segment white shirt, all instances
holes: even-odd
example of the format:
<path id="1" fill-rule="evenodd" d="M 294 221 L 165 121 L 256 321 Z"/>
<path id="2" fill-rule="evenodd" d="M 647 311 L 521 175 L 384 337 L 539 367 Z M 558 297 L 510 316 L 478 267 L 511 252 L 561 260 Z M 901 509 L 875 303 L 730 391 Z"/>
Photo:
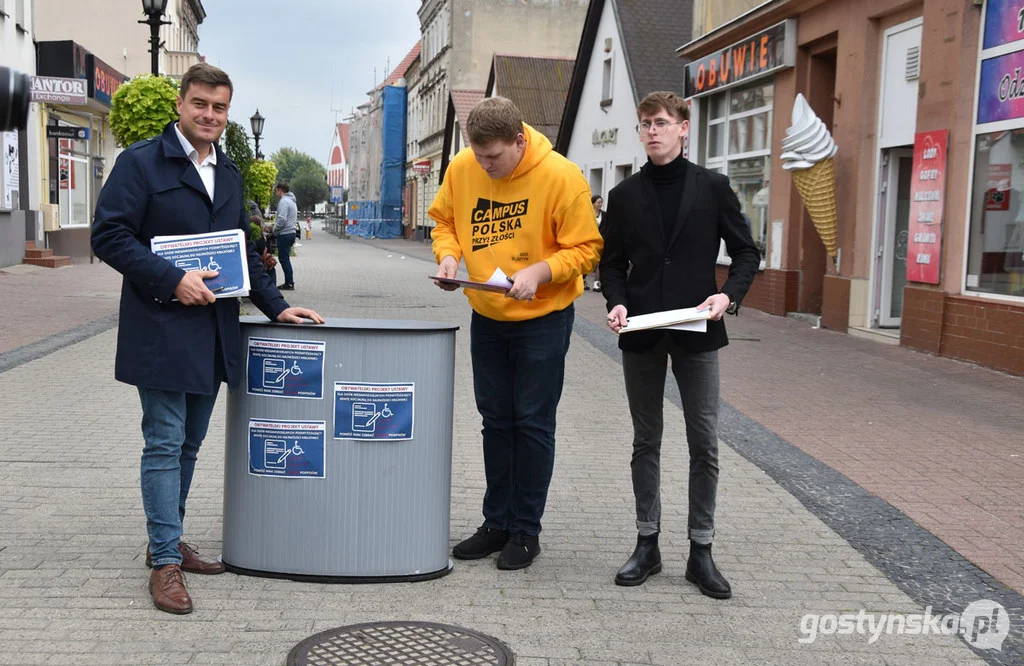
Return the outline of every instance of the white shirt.
<path id="1" fill-rule="evenodd" d="M 196 169 L 212 202 L 214 197 L 216 158 L 216 149 L 211 145 L 210 150 L 207 157 L 200 163 L 198 157 L 198 152 L 180 130 L 176 122 L 174 128 L 178 138 L 184 151 Z"/>

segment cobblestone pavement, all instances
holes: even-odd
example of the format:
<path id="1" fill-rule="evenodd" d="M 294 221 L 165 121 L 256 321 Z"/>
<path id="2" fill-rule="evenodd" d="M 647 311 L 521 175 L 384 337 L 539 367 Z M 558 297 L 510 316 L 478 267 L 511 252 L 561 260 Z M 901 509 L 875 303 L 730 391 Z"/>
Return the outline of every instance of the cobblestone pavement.
<path id="1" fill-rule="evenodd" d="M 50 269 L 22 264 L 0 269 L 0 303 L 3 307 L 4 315 L 0 320 L 0 355 L 50 337 L 109 317 L 117 313 L 121 281 L 120 276 L 108 266 L 97 261 L 93 264 L 79 263 L 60 269 Z"/>
<path id="2" fill-rule="evenodd" d="M 291 646 L 311 634 L 340 625 L 397 619 L 446 622 L 491 634 L 510 645 L 521 666 L 584 664 L 921 664 L 980 663 L 978 656 L 957 636 L 883 635 L 872 644 L 866 635 L 822 635 L 808 645 L 799 642 L 804 614 L 924 613 L 921 604 L 764 470 L 729 446 L 723 446 L 716 560 L 734 585 L 733 600 L 711 601 L 685 581 L 685 446 L 664 447 L 664 572 L 639 588 L 616 588 L 610 580 L 633 544 L 632 503 L 628 468 L 630 432 L 619 366 L 604 335 L 583 317 L 573 340 L 559 417 L 558 456 L 542 541 L 544 552 L 529 570 L 498 572 L 491 560 L 458 563 L 447 577 L 416 584 L 324 585 L 235 576 L 189 577 L 197 612 L 178 618 L 154 611 L 146 590 L 145 529 L 138 487 L 139 409 L 135 390 L 112 380 L 115 332 L 110 330 L 12 367 L 0 374 L 4 424 L 0 453 L 0 663 L 111 663 L 282 664 Z M 451 538 L 453 543 L 477 526 L 484 483 L 468 356 L 468 308 L 462 295 L 439 292 L 425 277 L 433 268 L 412 253 L 318 235 L 298 249 L 293 304 L 313 306 L 328 316 L 427 319 L 459 324 L 455 418 Z M 222 504 L 224 400 L 220 402 L 196 472 L 186 536 L 209 554 L 219 552 Z M 731 357 L 756 343 L 737 342 L 723 357 L 727 393 L 743 380 Z M 682 414 L 670 401 L 666 407 L 666 433 L 682 433 Z M 827 404 L 839 411 L 845 384 L 837 380 Z M 984 654 L 991 663 L 1013 663 L 1005 651 Z M 896 410 L 896 399 L 886 394 L 877 411 Z M 771 433 L 748 424 L 757 441 L 769 441 Z M 580 303 L 581 315 L 595 309 L 590 293 Z M 791 387 L 778 377 L 770 393 L 786 393 Z M 855 363 L 871 363 L 863 350 Z M 1017 624 L 1006 643 L 1021 635 Z"/>
<path id="3" fill-rule="evenodd" d="M 1024 484 L 1024 377 L 1015 377 L 969 364 L 863 340 L 745 308 L 739 317 L 726 318 L 732 344 L 721 356 L 723 401 L 901 511 L 1016 593 L 1024 592 L 1024 501 L 1020 490 Z M 587 292 L 577 302 L 577 314 L 603 328 L 606 311 L 602 294 Z M 414 242 L 374 240 L 369 242 L 432 260 L 429 245 Z"/>

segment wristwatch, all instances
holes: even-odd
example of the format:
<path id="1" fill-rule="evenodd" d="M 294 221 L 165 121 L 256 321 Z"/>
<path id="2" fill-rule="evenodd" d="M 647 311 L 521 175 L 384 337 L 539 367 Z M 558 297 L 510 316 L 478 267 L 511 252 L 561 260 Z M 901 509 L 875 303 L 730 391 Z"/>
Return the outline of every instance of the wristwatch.
<path id="1" fill-rule="evenodd" d="M 722 293 L 729 298 L 730 302 L 726 310 L 726 314 L 732 315 L 736 315 L 738 311 L 739 305 L 730 295 Z"/>

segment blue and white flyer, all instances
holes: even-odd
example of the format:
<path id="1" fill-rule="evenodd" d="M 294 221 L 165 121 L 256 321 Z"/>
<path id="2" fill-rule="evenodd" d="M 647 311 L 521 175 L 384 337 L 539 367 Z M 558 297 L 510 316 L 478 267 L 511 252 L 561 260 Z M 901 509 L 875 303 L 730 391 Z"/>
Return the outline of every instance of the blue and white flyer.
<path id="1" fill-rule="evenodd" d="M 198 234 L 153 237 L 151 241 L 151 250 L 177 267 L 187 272 L 198 270 L 218 271 L 219 275 L 206 280 L 206 285 L 219 298 L 243 297 L 249 295 L 250 285 L 246 249 L 247 239 L 240 229 Z"/>

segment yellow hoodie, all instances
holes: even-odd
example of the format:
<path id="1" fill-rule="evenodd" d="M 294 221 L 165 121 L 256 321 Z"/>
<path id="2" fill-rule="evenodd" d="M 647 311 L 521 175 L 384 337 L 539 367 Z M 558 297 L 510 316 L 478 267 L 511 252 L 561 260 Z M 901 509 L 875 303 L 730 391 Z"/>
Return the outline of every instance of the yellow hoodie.
<path id="1" fill-rule="evenodd" d="M 568 307 L 583 291 L 582 275 L 590 272 L 597 266 L 603 246 L 590 199 L 589 186 L 578 167 L 553 150 L 550 141 L 524 122 L 526 145 L 522 159 L 508 178 L 493 180 L 477 162 L 470 148 L 462 149 L 450 163 L 440 190 L 427 214 L 437 222 L 433 234 L 433 251 L 438 262 L 449 254 L 457 260 L 464 259 L 471 281 L 485 282 L 499 266 L 508 276 L 540 261 L 546 261 L 552 273 L 552 282 L 540 285 L 533 301 L 517 301 L 499 293 L 464 289 L 473 311 L 494 320 L 515 321 L 533 319 Z"/>

